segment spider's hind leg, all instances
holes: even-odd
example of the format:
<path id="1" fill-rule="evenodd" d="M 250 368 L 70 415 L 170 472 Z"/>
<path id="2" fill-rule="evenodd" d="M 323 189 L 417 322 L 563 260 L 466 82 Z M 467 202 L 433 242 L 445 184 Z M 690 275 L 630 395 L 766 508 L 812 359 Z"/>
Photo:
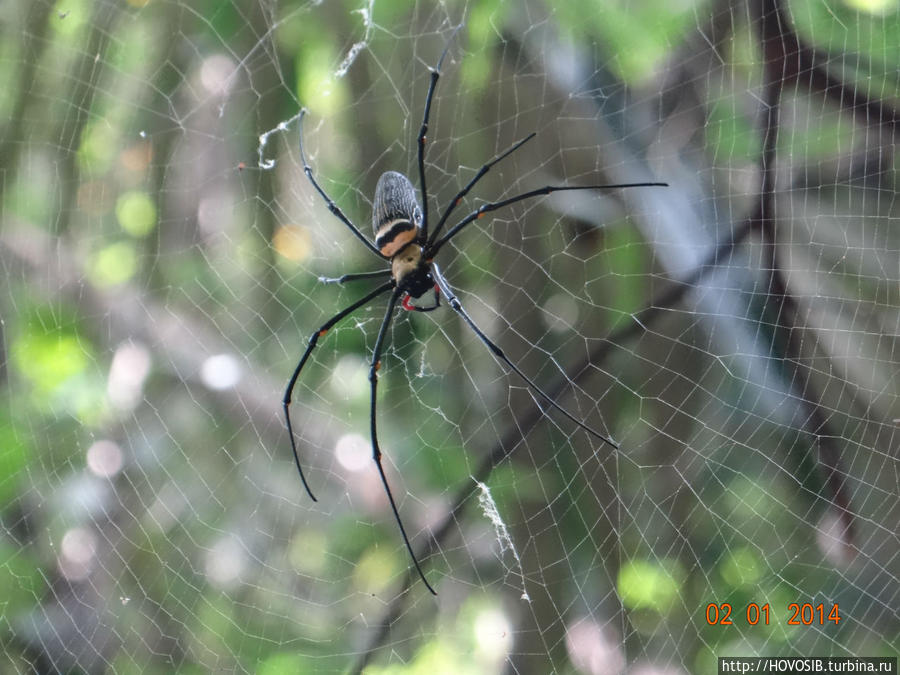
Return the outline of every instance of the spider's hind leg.
<path id="1" fill-rule="evenodd" d="M 369 375 L 371 389 L 370 412 L 370 426 L 373 456 L 395 518 L 400 530 L 403 540 L 421 579 L 431 593 L 437 595 L 435 591 L 427 580 L 414 552 L 401 519 L 384 471 L 381 459 L 382 455 L 378 442 L 377 431 L 376 407 L 377 393 L 378 372 L 381 364 L 381 355 L 384 339 L 393 317 L 393 312 L 401 292 L 398 288 L 392 295 L 375 343 Z"/>
<path id="2" fill-rule="evenodd" d="M 394 286 L 392 282 L 387 282 L 359 300 L 344 309 L 331 318 L 310 336 L 306 349 L 295 369 L 285 391 L 282 404 L 288 432 L 295 461 L 302 482 L 309 496 L 313 501 L 317 501 L 310 488 L 303 472 L 294 436 L 290 412 L 290 408 L 294 388 L 301 372 L 307 362 L 319 339 L 333 326 L 339 321 L 357 309 L 367 304 L 374 299 Z"/>
<path id="3" fill-rule="evenodd" d="M 448 283 L 441 273 L 436 264 L 432 264 L 432 274 L 440 289 L 451 308 L 461 316 L 477 336 L 494 355 L 501 360 L 525 381 L 530 388 L 571 421 L 592 435 L 615 449 L 619 447 L 617 443 L 577 418 L 556 402 L 550 395 L 545 392 L 516 365 L 508 358 L 500 347 L 484 334 L 462 307 L 459 301 L 453 293 Z"/>

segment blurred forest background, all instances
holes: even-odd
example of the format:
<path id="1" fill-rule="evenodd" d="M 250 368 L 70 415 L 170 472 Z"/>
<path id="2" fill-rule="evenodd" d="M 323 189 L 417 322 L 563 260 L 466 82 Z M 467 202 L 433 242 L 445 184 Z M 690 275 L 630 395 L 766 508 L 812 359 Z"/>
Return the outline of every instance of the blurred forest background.
<path id="1" fill-rule="evenodd" d="M 398 2 L 394 0 L 10 0 L 0 5 L 0 394 L 0 670 L 5 673 L 642 673 L 710 673 L 723 655 L 887 655 L 900 652 L 900 376 L 900 230 L 895 148 L 900 94 L 900 4 L 895 0 L 621 0 Z M 386 469 L 408 532 L 438 597 L 431 596 L 412 569 L 370 454 L 367 366 L 387 301 L 361 309 L 323 337 L 293 395 L 297 445 L 317 503 L 308 498 L 296 473 L 281 412 L 283 390 L 313 330 L 375 286 L 324 284 L 319 278 L 378 268 L 378 262 L 328 210 L 301 172 L 298 115 L 303 106 L 305 147 L 316 177 L 350 218 L 371 235 L 371 199 L 380 173 L 396 169 L 416 180 L 416 146 L 430 70 L 450 43 L 433 106 L 426 163 L 432 219 L 490 158 L 533 131 L 537 138 L 490 171 L 457 209 L 460 218 L 484 203 L 547 185 L 666 181 L 670 188 L 561 193 L 520 203 L 481 219 L 440 252 L 439 261 L 465 308 L 510 357 L 580 419 L 614 436 L 621 448 L 613 452 L 534 397 L 447 308 L 423 316 L 399 310 L 382 361 L 378 416 Z M 711 625 L 711 605 L 731 604 L 733 625 Z M 824 608 L 790 626 L 790 602 Z M 747 621 L 750 603 L 770 606 L 769 623 Z"/>

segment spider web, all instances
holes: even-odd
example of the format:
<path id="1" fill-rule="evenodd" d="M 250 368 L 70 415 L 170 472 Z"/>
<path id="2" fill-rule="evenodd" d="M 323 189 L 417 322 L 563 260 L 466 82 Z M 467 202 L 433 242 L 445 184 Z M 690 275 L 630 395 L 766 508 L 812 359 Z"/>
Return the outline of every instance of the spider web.
<path id="1" fill-rule="evenodd" d="M 0 294 L 0 467 L 0 617 L 4 672 L 445 672 L 709 673 L 720 655 L 897 655 L 900 645 L 898 258 L 895 139 L 900 78 L 900 8 L 889 0 L 713 0 L 690 3 L 446 3 L 128 0 L 6 2 L 1 10 L 0 260 L 6 281 Z M 431 222 L 486 161 L 535 130 L 537 137 L 488 173 L 455 212 L 461 218 L 481 205 L 545 185 L 667 181 L 670 188 L 560 193 L 520 203 L 472 223 L 436 259 L 468 313 L 511 359 L 575 416 L 617 439 L 614 452 L 554 411 L 492 355 L 449 307 L 426 315 L 398 311 L 387 337 L 379 383 L 378 420 L 386 473 L 436 599 L 415 576 L 370 455 L 368 366 L 387 300 L 360 309 L 324 336 L 298 383 L 292 408 L 299 452 L 318 503 L 310 502 L 295 471 L 280 409 L 284 387 L 313 330 L 375 286 L 325 284 L 320 278 L 379 268 L 378 262 L 329 211 L 302 173 L 297 146 L 300 107 L 309 161 L 321 185 L 368 235 L 374 185 L 383 170 L 403 171 L 417 183 L 416 142 L 431 68 L 460 21 L 433 102 L 426 161 Z M 824 608 L 791 626 L 790 602 Z M 753 604 L 770 608 L 768 625 L 747 621 Z M 732 625 L 711 624 L 726 602 Z"/>

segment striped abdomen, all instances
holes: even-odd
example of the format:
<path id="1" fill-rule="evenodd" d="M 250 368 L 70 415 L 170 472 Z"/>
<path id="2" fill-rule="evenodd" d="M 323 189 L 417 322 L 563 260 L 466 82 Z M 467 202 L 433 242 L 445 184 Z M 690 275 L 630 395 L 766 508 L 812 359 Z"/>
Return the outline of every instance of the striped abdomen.
<path id="1" fill-rule="evenodd" d="M 418 237 L 422 214 L 416 199 L 414 186 L 404 175 L 397 172 L 390 171 L 382 174 L 376 186 L 373 211 L 373 228 L 375 235 L 375 246 L 384 256 L 391 258 Z"/>

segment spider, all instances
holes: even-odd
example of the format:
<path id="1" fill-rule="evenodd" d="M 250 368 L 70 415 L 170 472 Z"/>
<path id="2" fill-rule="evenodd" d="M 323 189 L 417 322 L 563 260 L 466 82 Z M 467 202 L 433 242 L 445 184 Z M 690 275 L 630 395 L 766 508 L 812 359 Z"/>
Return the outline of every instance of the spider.
<path id="1" fill-rule="evenodd" d="M 425 169 L 425 149 L 431 104 L 444 60 L 459 26 L 454 31 L 436 65 L 430 72 L 430 82 L 425 101 L 423 120 L 418 137 L 418 170 L 422 205 L 417 201 L 415 187 L 405 175 L 392 171 L 382 173 L 377 184 L 373 204 L 374 242 L 369 239 L 348 218 L 315 180 L 303 148 L 302 123 L 306 110 L 302 108 L 299 118 L 300 135 L 299 149 L 305 175 L 331 211 L 366 247 L 382 260 L 389 262 L 389 267 L 369 272 L 346 274 L 338 278 L 319 278 L 325 283 L 337 283 L 384 278 L 385 282 L 360 299 L 340 311 L 312 333 L 305 350 L 290 379 L 283 398 L 283 408 L 295 462 L 303 484 L 310 498 L 316 501 L 303 472 L 293 433 L 290 411 L 293 390 L 300 374 L 319 340 L 339 321 L 383 295 L 389 293 L 388 303 L 375 343 L 368 376 L 370 384 L 370 429 L 373 457 L 404 543 L 421 580 L 433 595 L 438 595 L 428 581 L 412 548 L 384 471 L 377 433 L 376 394 L 383 345 L 398 301 L 406 311 L 429 312 L 439 308 L 441 296 L 495 356 L 526 382 L 532 390 L 569 420 L 612 448 L 619 448 L 615 442 L 578 419 L 557 403 L 504 354 L 502 349 L 481 330 L 463 308 L 434 259 L 441 249 L 471 223 L 488 213 L 527 199 L 563 191 L 662 186 L 667 183 L 652 182 L 579 186 L 545 186 L 502 200 L 483 204 L 440 235 L 449 217 L 469 192 L 489 170 L 537 135 L 533 132 L 487 162 L 447 205 L 433 230 L 429 231 L 429 216 Z M 423 306 L 412 303 L 429 292 L 433 292 L 433 303 Z"/>

